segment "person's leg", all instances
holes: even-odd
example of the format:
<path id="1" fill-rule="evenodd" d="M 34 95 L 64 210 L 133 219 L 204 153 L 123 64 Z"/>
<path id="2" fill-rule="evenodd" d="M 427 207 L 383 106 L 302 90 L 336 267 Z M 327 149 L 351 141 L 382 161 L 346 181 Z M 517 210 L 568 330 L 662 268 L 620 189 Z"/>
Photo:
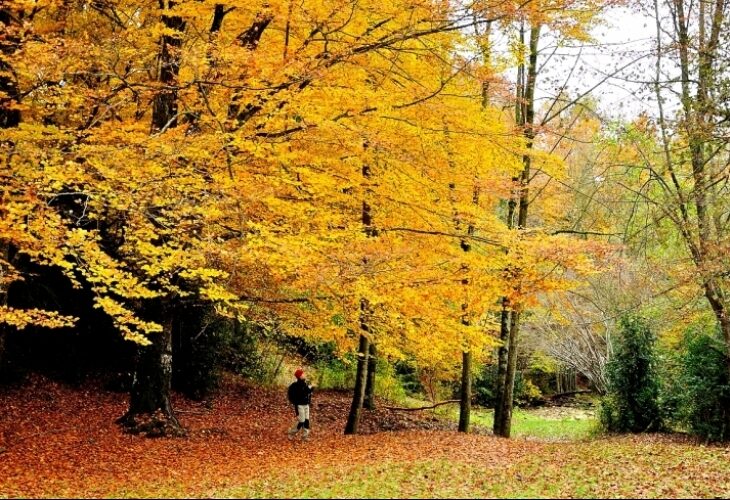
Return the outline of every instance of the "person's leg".
<path id="1" fill-rule="evenodd" d="M 303 432 L 303 439 L 306 440 L 309 438 L 310 428 L 310 409 L 309 405 L 306 405 L 299 408 L 303 409 L 299 412 L 304 416 L 303 427 L 304 431 Z"/>
<path id="2" fill-rule="evenodd" d="M 295 410 L 297 419 L 294 425 L 288 432 L 290 439 L 293 439 L 300 429 L 304 428 L 304 422 L 305 420 L 304 415 L 302 409 L 301 411 L 302 406 L 296 405 Z"/>

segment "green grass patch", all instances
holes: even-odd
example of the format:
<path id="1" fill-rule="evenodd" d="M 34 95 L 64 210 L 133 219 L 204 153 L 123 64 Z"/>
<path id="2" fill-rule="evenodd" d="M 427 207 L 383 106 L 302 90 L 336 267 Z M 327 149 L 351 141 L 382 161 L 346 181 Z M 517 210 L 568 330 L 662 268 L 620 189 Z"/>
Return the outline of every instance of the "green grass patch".
<path id="1" fill-rule="evenodd" d="M 607 498 L 625 497 L 658 498 L 694 497 L 702 498 L 727 497 L 730 493 L 727 450 L 693 445 L 657 442 L 645 437 L 639 438 L 626 437 L 619 439 L 602 439 L 577 443 L 569 446 L 564 443 L 544 445 L 514 461 L 479 463 L 439 458 L 404 461 L 389 461 L 351 466 L 328 466 L 319 470 L 306 467 L 306 460 L 300 468 L 245 484 L 215 491 L 212 495 L 219 498 L 243 497 L 260 498 L 403 498 L 545 498 L 564 497 Z"/>
<path id="2" fill-rule="evenodd" d="M 536 496 L 536 490 L 520 488 L 518 492 L 500 478 L 506 474 L 488 474 L 481 466 L 440 459 L 408 462 L 387 462 L 345 468 L 341 467 L 329 467 L 316 473 L 296 472 L 280 477 L 259 480 L 249 484 L 218 491 L 214 496 L 218 498 L 411 498 L 455 498 L 518 497 L 530 498 Z"/>
<path id="3" fill-rule="evenodd" d="M 524 410 L 516 408 L 513 413 L 511 437 L 515 438 L 538 439 L 548 441 L 570 441 L 586 439 L 598 436 L 600 432 L 599 424 L 595 416 L 583 410 L 562 409 L 555 412 L 545 412 L 541 410 Z M 473 408 L 471 414 L 471 422 L 473 426 L 485 428 L 491 430 L 493 426 L 494 411 L 490 409 Z M 458 408 L 450 408 L 440 412 L 441 417 L 458 420 Z"/>
<path id="4" fill-rule="evenodd" d="M 594 417 L 578 416 L 567 416 L 560 418 L 547 417 L 529 410 L 514 409 L 512 424 L 512 437 L 541 439 L 550 441 L 554 440 L 559 441 L 587 439 L 598 434 L 598 423 Z M 472 412 L 472 422 L 476 425 L 492 429 L 494 411 L 478 409 Z"/>

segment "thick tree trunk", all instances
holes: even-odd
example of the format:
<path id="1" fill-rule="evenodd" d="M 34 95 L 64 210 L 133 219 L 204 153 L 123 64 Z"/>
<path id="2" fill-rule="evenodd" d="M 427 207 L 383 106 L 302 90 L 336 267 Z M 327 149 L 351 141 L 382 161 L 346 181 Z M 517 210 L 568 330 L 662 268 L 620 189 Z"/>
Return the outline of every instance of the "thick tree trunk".
<path id="1" fill-rule="evenodd" d="M 359 343 L 357 370 L 353 398 L 350 411 L 344 433 L 347 434 L 357 434 L 364 400 L 368 365 L 369 339 L 361 333 Z"/>
<path id="2" fill-rule="evenodd" d="M 21 120 L 20 110 L 11 106 L 19 102 L 18 90 L 14 80 L 10 76 L 12 68 L 0 57 L 0 97 L 0 129 L 17 127 Z M 0 39 L 0 53 L 4 56 L 11 56 L 17 48 L 17 37 L 7 34 Z M 13 18 L 8 8 L 0 8 L 0 31 L 7 33 Z M 10 244 L 0 241 L 0 263 L 4 262 L 11 266 L 11 251 Z M 8 328 L 4 323 L 0 323 L 0 368 L 2 367 L 5 350 L 5 341 Z M 0 288 L 0 306 L 6 306 L 8 302 L 8 289 Z M 2 264 L 0 264 L 0 277 L 3 273 Z M 0 217 L 3 212 L 0 208 Z"/>
<path id="3" fill-rule="evenodd" d="M 705 295 L 717 319 L 725 343 L 726 351 L 726 355 L 725 357 L 728 374 L 730 377 L 730 315 L 725 303 L 721 298 L 716 286 L 713 282 L 707 282 L 704 287 Z"/>
<path id="4" fill-rule="evenodd" d="M 162 36 L 160 53 L 158 59 L 158 79 L 160 83 L 173 87 L 177 82 L 180 69 L 180 52 L 182 44 L 182 35 L 186 25 L 185 20 L 180 17 L 163 15 L 162 20 L 165 27 L 176 32 L 175 34 L 167 34 Z M 175 89 L 166 89 L 159 92 L 153 101 L 152 120 L 152 132 L 160 132 L 175 126 L 178 121 L 178 95 Z M 169 2 L 169 7 L 173 7 L 176 2 Z"/>
<path id="5" fill-rule="evenodd" d="M 516 368 L 518 353 L 518 337 L 520 326 L 520 315 L 517 311 L 513 311 L 511 315 L 508 343 L 509 347 L 507 355 L 507 362 L 504 387 L 499 418 L 499 421 L 495 413 L 494 433 L 499 436 L 509 438 L 511 433 L 511 422 L 513 409 L 514 395 L 514 386 L 516 374 Z"/>
<path id="6" fill-rule="evenodd" d="M 138 347 L 135 371 L 130 396 L 129 410 L 118 421 L 128 432 L 143 434 L 151 437 L 184 435 L 184 431 L 174 415 L 170 399 L 172 376 L 172 341 L 173 309 L 167 304 L 156 304 L 158 319 L 164 330 L 149 337 L 153 344 Z"/>
<path id="7" fill-rule="evenodd" d="M 2 372 L 4 359 L 5 347 L 5 341 L 7 333 L 7 327 L 4 323 L 0 323 L 0 373 Z M 0 276 L 3 271 L 2 266 L 5 261 L 9 266 L 10 257 L 9 255 L 10 251 L 9 245 L 0 242 Z M 8 289 L 6 288 L 0 287 L 0 306 L 7 306 L 8 302 Z M 0 120 L 0 128 L 3 128 L 2 123 Z M 2 113 L 1 109 L 0 113 Z"/>
<path id="8" fill-rule="evenodd" d="M 470 428 L 470 416 L 472 392 L 471 387 L 472 383 L 471 379 L 472 361 L 472 356 L 471 352 L 464 352 L 463 355 L 461 384 L 460 405 L 460 414 L 458 431 L 461 432 L 468 433 Z"/>
<path id="9" fill-rule="evenodd" d="M 19 101 L 18 90 L 14 79 L 11 77 L 12 69 L 2 58 L 0 61 L 0 129 L 5 128 L 15 127 L 20 123 L 21 117 L 20 110 L 11 106 Z M 15 52 L 18 44 L 18 40 L 16 36 L 11 34 L 7 34 L 0 39 L 0 53 L 5 56 L 10 56 Z M 9 28 L 12 22 L 13 17 L 8 8 L 0 8 L 0 31 L 6 33 L 10 33 Z"/>
<path id="10" fill-rule="evenodd" d="M 375 410 L 375 396 L 374 398 L 375 380 L 376 373 L 377 353 L 376 348 L 374 343 L 370 342 L 369 347 L 369 355 L 367 367 L 367 372 L 365 392 L 363 407 L 370 410 Z"/>
<path id="11" fill-rule="evenodd" d="M 172 342 L 173 308 L 168 298 L 154 300 L 149 306 L 155 319 L 162 327 L 162 332 L 150 335 L 151 345 L 138 347 L 135 372 L 130 397 L 130 404 L 127 413 L 117 421 L 129 432 L 144 434 L 150 437 L 185 434 L 173 413 L 170 397 L 172 378 Z M 180 17 L 163 14 L 161 20 L 170 31 L 161 37 L 161 46 L 158 58 L 158 81 L 168 87 L 173 87 L 177 82 L 180 69 L 180 52 L 182 45 L 182 36 L 186 26 L 185 20 Z M 176 90 L 165 88 L 156 95 L 153 104 L 151 128 L 153 133 L 161 133 L 178 123 L 178 96 Z M 171 8 L 175 6 L 175 2 L 169 1 L 166 7 Z"/>

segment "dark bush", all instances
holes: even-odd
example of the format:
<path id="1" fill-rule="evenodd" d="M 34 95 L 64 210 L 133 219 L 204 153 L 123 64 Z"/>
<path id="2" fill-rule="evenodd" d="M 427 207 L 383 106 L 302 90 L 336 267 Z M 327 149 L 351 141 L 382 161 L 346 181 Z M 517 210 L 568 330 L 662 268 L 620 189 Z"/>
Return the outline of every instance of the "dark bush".
<path id="1" fill-rule="evenodd" d="M 229 339 L 230 321 L 225 318 L 218 317 L 211 306 L 192 306 L 186 307 L 178 306 L 173 327 L 173 388 L 180 391 L 192 399 L 201 400 L 207 398 L 218 385 L 220 379 L 221 355 L 224 346 Z"/>
<path id="2" fill-rule="evenodd" d="M 599 415 L 602 425 L 610 432 L 651 432 L 663 429 L 663 420 L 659 402 L 659 379 L 656 368 L 656 360 L 654 351 L 655 337 L 644 320 L 636 316 L 628 315 L 621 319 L 621 334 L 613 346 L 613 355 L 607 366 L 608 384 L 608 391 L 602 402 Z"/>
<path id="3" fill-rule="evenodd" d="M 421 396 L 425 394 L 425 390 L 418 375 L 418 371 L 411 362 L 398 360 L 394 364 L 394 375 L 397 377 L 406 393 L 411 396 Z"/>

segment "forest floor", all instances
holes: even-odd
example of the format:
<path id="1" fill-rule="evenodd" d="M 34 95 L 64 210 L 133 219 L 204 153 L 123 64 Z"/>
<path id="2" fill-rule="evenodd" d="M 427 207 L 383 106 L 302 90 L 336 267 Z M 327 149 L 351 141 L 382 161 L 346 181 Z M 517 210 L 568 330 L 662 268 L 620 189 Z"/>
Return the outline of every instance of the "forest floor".
<path id="1" fill-rule="evenodd" d="M 310 442 L 289 441 L 284 433 L 294 419 L 282 389 L 259 388 L 231 379 L 208 405 L 175 396 L 174 402 L 179 418 L 190 434 L 185 438 L 153 439 L 123 434 L 113 421 L 125 412 L 127 396 L 93 387 L 74 389 L 38 376 L 24 386 L 0 391 L 0 497 L 496 497 L 730 497 L 730 447 L 705 446 L 678 435 L 654 435 L 605 437 L 579 432 L 556 438 L 529 431 L 509 441 L 488 435 L 485 413 L 477 413 L 475 433 L 467 435 L 454 432 L 454 420 L 428 412 L 399 412 L 382 409 L 365 413 L 362 435 L 344 436 L 342 432 L 349 404 L 346 393 L 318 391 L 312 409 L 313 434 Z M 521 426 L 519 416 L 541 422 L 542 429 L 575 416 L 522 412 L 515 417 L 515 431 Z"/>

